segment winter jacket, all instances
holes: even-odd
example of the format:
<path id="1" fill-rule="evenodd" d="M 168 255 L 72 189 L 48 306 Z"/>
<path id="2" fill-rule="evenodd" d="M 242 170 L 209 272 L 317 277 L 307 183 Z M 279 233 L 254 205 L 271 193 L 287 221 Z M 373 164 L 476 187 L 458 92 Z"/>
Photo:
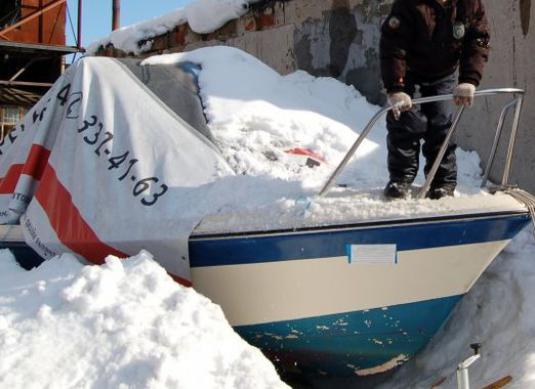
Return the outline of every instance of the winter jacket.
<path id="1" fill-rule="evenodd" d="M 459 82 L 467 82 L 478 86 L 482 77 L 483 68 L 488 58 L 490 34 L 482 0 L 450 0 L 443 6 L 439 0 L 395 0 L 390 14 L 383 24 L 380 47 L 381 70 L 384 84 L 388 93 L 404 91 L 406 72 L 412 72 L 420 79 L 432 81 L 451 75 L 459 66 Z"/>

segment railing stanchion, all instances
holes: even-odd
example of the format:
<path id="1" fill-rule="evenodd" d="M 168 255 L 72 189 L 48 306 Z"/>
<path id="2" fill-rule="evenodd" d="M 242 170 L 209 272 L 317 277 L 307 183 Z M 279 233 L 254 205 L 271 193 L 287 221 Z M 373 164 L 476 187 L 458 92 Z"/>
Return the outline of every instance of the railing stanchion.
<path id="1" fill-rule="evenodd" d="M 464 111 L 464 105 L 461 105 L 457 111 L 452 122 L 451 126 L 435 160 L 430 171 L 428 172 L 425 184 L 420 190 L 417 197 L 420 199 L 426 196 L 431 186 L 432 182 L 435 177 L 444 156 L 449 145 L 451 139 L 455 132 L 461 117 Z"/>
<path id="2" fill-rule="evenodd" d="M 520 116 L 523 104 L 523 96 L 521 93 L 516 100 L 516 104 L 513 122 L 512 127 L 506 159 L 505 163 L 504 172 L 502 180 L 502 186 L 506 186 L 509 185 L 510 170 L 511 170 L 513 156 L 519 124 L 520 120 Z"/>
<path id="3" fill-rule="evenodd" d="M 503 130 L 504 125 L 506 116 L 511 108 L 516 106 L 517 100 L 515 99 L 509 103 L 502 109 L 497 126 L 495 136 L 489 157 L 486 164 L 486 168 L 483 177 L 481 185 L 482 188 L 486 186 L 494 161 Z"/>
<path id="4" fill-rule="evenodd" d="M 475 92 L 475 97 L 487 96 L 501 94 L 514 94 L 519 96 L 515 101 L 516 105 L 515 116 L 513 122 L 513 128 L 510 140 L 506 166 L 502 183 L 507 184 L 509 177 L 516 137 L 519 123 L 524 91 L 516 88 L 502 88 L 498 89 L 489 89 Z M 334 184 L 336 179 L 352 158 L 361 144 L 374 127 L 377 122 L 383 115 L 392 110 L 391 106 L 381 109 L 375 114 L 354 143 L 335 170 L 331 175 L 319 193 L 319 197 L 325 195 Z M 453 100 L 453 94 L 443 95 L 419 98 L 413 100 L 413 105 L 419 105 L 434 102 Z M 458 112 L 459 118 L 462 113 L 462 109 Z M 454 132 L 457 123 L 452 127 Z M 505 114 L 503 110 L 502 116 Z M 507 110 L 510 108 L 507 105 Z"/>
<path id="5" fill-rule="evenodd" d="M 351 159 L 358 148 L 368 135 L 375 125 L 378 120 L 387 112 L 392 108 L 388 107 L 377 112 L 369 122 L 347 153 L 343 159 L 339 164 L 328 180 L 319 193 L 320 196 L 323 196 L 332 186 L 334 182 L 344 168 Z"/>

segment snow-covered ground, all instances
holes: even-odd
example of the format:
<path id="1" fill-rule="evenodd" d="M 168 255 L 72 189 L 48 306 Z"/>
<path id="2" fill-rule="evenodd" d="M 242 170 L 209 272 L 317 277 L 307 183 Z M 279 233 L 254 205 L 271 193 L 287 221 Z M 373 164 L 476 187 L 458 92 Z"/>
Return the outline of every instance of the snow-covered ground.
<path id="1" fill-rule="evenodd" d="M 57 258 L 28 273 L 17 268 L 10 254 L 4 251 L 0 258 L 0 387 L 120 387 L 200 387 L 257 388 L 282 386 L 274 370 L 256 349 L 250 348 L 233 333 L 219 309 L 193 291 L 174 284 L 145 252 L 122 263 L 112 258 L 102 267 L 83 267 L 68 255 Z M 236 49 L 218 47 L 147 59 L 146 64 L 169 63 L 188 60 L 202 64 L 199 82 L 210 129 L 225 158 L 238 175 L 217 184 L 219 212 L 242 210 L 270 211 L 273 223 L 296 210 L 303 196 L 312 198 L 357 136 L 358 132 L 378 108 L 370 105 L 357 91 L 333 79 L 313 77 L 301 71 L 284 77 L 252 57 Z M 483 358 L 472 370 L 473 381 L 482 384 L 512 373 L 517 387 L 529 387 L 535 342 L 530 341 L 535 330 L 529 297 L 532 287 L 534 247 L 530 232 L 525 231 L 502 255 L 460 305 L 450 322 L 422 355 L 405 367 L 386 387 L 428 387 L 443 376 L 454 374 L 455 365 L 469 354 L 468 344 L 477 341 L 483 342 Z M 320 219 L 324 216 L 371 217 L 385 211 L 404 216 L 453 207 L 448 201 L 408 200 L 385 204 L 379 192 L 386 182 L 385 127 L 382 121 L 339 180 L 359 195 L 344 203 L 339 196 L 308 200 L 307 217 Z M 460 176 L 457 195 L 468 198 L 479 193 L 479 160 L 476 154 L 458 150 Z M 319 154 L 326 162 L 315 168 L 306 167 L 285 151 L 297 147 L 308 148 Z M 454 380 L 450 378 L 442 387 L 454 387 Z"/>
<path id="2" fill-rule="evenodd" d="M 233 331 L 219 307 L 190 288 L 185 288 L 174 282 L 146 251 L 124 261 L 110 256 L 104 266 L 82 266 L 74 256 L 66 254 L 49 261 L 29 272 L 20 268 L 8 250 L 1 250 L 0 255 L 0 388 L 215 388 L 285 388 L 274 368 L 258 349 L 250 346 Z"/>

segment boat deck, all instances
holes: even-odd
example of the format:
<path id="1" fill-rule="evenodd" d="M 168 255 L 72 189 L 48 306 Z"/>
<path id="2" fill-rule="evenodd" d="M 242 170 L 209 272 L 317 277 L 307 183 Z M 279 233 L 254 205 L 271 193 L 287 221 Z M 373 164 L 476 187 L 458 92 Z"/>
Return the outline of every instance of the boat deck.
<path id="1" fill-rule="evenodd" d="M 276 231 L 301 230 L 359 224 L 370 224 L 416 221 L 445 218 L 450 219 L 460 216 L 472 215 L 476 216 L 518 213 L 527 213 L 526 206 L 507 194 L 499 193 L 492 195 L 486 193 L 434 200 L 408 200 L 385 202 L 380 193 L 351 193 L 347 190 L 333 190 L 329 197 L 310 200 L 306 199 L 297 202 L 289 201 L 276 207 L 231 212 L 205 217 L 193 231 L 192 237 Z"/>

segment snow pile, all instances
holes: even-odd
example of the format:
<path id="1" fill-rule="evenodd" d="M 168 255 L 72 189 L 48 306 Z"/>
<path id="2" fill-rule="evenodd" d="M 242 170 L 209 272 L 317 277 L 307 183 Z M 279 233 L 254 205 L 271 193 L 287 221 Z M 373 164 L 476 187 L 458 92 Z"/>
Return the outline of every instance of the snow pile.
<path id="1" fill-rule="evenodd" d="M 259 0 L 194 0 L 183 8 L 178 9 L 163 16 L 122 28 L 113 32 L 107 37 L 92 43 L 86 51 L 90 54 L 94 54 L 101 46 L 105 47 L 110 44 L 117 48 L 129 53 L 139 54 L 144 51 L 150 50 L 152 44 L 149 39 L 164 34 L 178 26 L 187 22 L 193 31 L 200 34 L 210 33 L 218 29 L 231 20 L 238 18 L 247 12 L 249 4 Z"/>
<path id="2" fill-rule="evenodd" d="M 204 34 L 212 32 L 223 26 L 228 21 L 238 18 L 247 12 L 249 4 L 259 0 L 195 0 L 185 6 L 184 11 L 187 17 L 188 23 L 193 32 Z"/>
<path id="3" fill-rule="evenodd" d="M 356 137 L 352 127 L 359 128 L 378 108 L 368 104 L 355 89 L 331 78 L 316 78 L 301 70 L 284 77 L 254 57 L 238 49 L 219 46 L 200 49 L 185 53 L 156 56 L 143 61 L 143 65 L 170 64 L 189 61 L 200 64 L 202 68 L 199 78 L 202 99 L 210 130 L 227 160 L 237 173 L 252 176 L 266 175 L 284 180 L 317 178 L 310 185 L 318 184 L 317 172 L 312 169 L 301 169 L 285 151 L 298 147 L 310 148 L 329 162 L 338 159 Z M 361 156 L 379 147 L 374 142 L 366 141 Z"/>
<path id="4" fill-rule="evenodd" d="M 331 78 L 316 78 L 302 71 L 282 76 L 254 57 L 238 49 L 220 46 L 199 49 L 189 52 L 150 57 L 142 63 L 147 66 L 163 64 L 167 65 L 188 61 L 200 64 L 199 84 L 208 125 L 219 148 L 238 176 L 223 179 L 211 188 L 218 196 L 210 197 L 212 202 L 217 201 L 218 214 L 226 214 L 222 228 L 237 230 L 268 228 L 296 227 L 303 223 L 321 224 L 334 220 L 368 219 L 387 215 L 405 217 L 440 211 L 454 211 L 459 204 L 449 199 L 438 201 L 425 200 L 421 201 L 409 200 L 386 204 L 381 192 L 388 179 L 386 160 L 386 126 L 383 118 L 362 145 L 337 182 L 348 188 L 332 188 L 333 195 L 322 198 L 315 196 L 356 139 L 359 133 L 379 108 L 371 104 L 355 89 Z M 481 172 L 477 153 L 458 150 L 459 182 L 457 194 L 465 196 L 480 195 Z M 297 162 L 288 151 L 295 148 L 308 148 L 327 161 L 314 169 Z M 423 172 L 415 183 L 423 184 Z M 244 217 L 251 210 L 257 217 Z M 233 219 L 228 213 L 242 213 Z"/>
<path id="5" fill-rule="evenodd" d="M 229 163 L 237 173 L 252 176 L 268 176 L 286 181 L 300 180 L 304 189 L 318 189 L 343 157 L 362 129 L 379 108 L 369 103 L 356 89 L 332 78 L 316 78 L 303 71 L 298 71 L 286 76 L 281 75 L 254 57 L 238 49 L 221 46 L 198 49 L 190 52 L 156 56 L 146 59 L 142 65 L 172 64 L 188 61 L 200 64 L 202 68 L 199 78 L 202 99 L 209 126 L 218 145 Z M 354 188 L 366 190 L 384 186 L 387 173 L 386 162 L 386 127 L 384 117 L 358 150 L 355 160 L 341 180 Z M 479 189 L 474 188 L 480 180 L 479 158 L 476 153 L 459 151 L 460 192 L 468 194 L 480 193 Z M 316 169 L 296 166 L 292 156 L 286 152 L 295 147 L 309 148 L 328 162 Z"/>
<path id="6" fill-rule="evenodd" d="M 85 387 L 146 388 L 287 388 L 278 377 L 274 368 L 263 356 L 259 350 L 250 346 L 237 335 L 228 324 L 220 308 L 193 290 L 176 284 L 146 252 L 123 261 L 110 256 L 104 266 L 82 266 L 72 255 L 65 255 L 46 262 L 29 273 L 20 268 L 9 251 L 0 251 L 0 388 L 46 387 L 63 388 Z"/>
<path id="7" fill-rule="evenodd" d="M 535 388 L 535 306 L 532 301 L 535 294 L 535 242 L 533 234 L 533 227 L 529 226 L 516 237 L 513 243 L 508 246 L 486 271 L 457 307 L 447 323 L 432 340 L 423 352 L 404 365 L 398 373 L 382 387 L 387 388 L 430 388 L 432 384 L 447 378 L 440 388 L 457 388 L 455 371 L 457 364 L 473 354 L 468 345 L 478 342 L 482 343 L 481 359 L 470 367 L 470 379 L 472 387 L 482 387 L 510 374 L 513 378 L 513 383 L 507 388 Z"/>

